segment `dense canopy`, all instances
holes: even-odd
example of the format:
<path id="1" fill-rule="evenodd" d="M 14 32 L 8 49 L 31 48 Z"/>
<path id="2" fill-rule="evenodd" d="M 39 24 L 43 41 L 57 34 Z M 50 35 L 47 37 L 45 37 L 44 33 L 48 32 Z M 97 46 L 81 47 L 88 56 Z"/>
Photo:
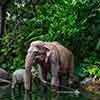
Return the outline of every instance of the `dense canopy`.
<path id="1" fill-rule="evenodd" d="M 89 65 L 85 65 L 87 69 L 87 66 L 98 66 L 99 63 L 100 65 L 100 1 L 98 0 L 10 0 L 9 4 L 7 4 L 5 22 L 4 33 L 1 39 L 2 47 L 1 49 L 0 47 L 0 66 L 7 69 L 13 70 L 22 66 L 24 66 L 24 61 L 27 49 L 29 45 L 29 43 L 35 40 L 54 41 L 58 41 L 66 47 L 70 49 L 74 53 L 76 61 L 75 60 L 76 64 L 81 65 L 77 67 L 80 67 L 83 62 L 87 63 Z"/>

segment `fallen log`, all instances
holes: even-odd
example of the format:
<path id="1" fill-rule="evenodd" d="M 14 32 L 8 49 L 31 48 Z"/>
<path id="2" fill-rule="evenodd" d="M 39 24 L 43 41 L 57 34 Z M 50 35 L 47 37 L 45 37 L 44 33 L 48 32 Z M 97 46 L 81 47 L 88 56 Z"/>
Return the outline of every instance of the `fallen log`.
<path id="1" fill-rule="evenodd" d="M 11 81 L 0 78 L 0 84 L 2 82 L 6 83 L 11 84 Z"/>

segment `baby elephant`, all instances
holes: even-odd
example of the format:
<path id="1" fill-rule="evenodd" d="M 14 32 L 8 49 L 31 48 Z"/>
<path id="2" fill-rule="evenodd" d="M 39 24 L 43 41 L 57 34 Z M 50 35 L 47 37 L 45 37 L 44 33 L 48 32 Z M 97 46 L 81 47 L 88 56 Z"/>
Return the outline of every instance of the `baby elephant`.
<path id="1" fill-rule="evenodd" d="M 12 78 L 12 88 L 13 90 L 18 82 L 18 84 L 22 84 L 23 83 L 24 85 L 24 79 L 25 69 L 17 69 L 14 73 L 13 71 Z"/>

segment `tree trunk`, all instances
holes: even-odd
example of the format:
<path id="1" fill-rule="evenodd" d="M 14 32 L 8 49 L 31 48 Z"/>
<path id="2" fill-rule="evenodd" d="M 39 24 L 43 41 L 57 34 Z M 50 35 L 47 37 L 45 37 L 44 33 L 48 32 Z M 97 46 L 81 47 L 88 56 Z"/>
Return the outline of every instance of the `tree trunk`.
<path id="1" fill-rule="evenodd" d="M 4 31 L 4 12 L 3 7 L 4 6 L 0 5 L 0 37 L 1 37 Z"/>
<path id="2" fill-rule="evenodd" d="M 4 32 L 4 10 L 2 5 L 0 5 L 0 48 L 2 46 L 1 39 Z"/>

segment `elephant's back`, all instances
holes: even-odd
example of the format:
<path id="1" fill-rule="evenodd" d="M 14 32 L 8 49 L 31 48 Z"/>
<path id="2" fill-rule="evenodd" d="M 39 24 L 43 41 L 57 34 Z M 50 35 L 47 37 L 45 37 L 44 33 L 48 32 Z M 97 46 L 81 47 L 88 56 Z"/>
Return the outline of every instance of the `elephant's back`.
<path id="1" fill-rule="evenodd" d="M 16 70 L 13 74 L 14 77 L 16 77 L 16 80 L 21 81 L 22 81 L 24 77 L 25 69 L 20 69 Z"/>
<path id="2" fill-rule="evenodd" d="M 52 42 L 54 46 L 55 44 L 56 47 L 59 55 L 59 59 L 62 66 L 63 64 L 63 67 L 67 65 L 69 65 L 70 62 L 73 56 L 72 52 L 68 49 L 59 43 L 57 42 Z"/>

